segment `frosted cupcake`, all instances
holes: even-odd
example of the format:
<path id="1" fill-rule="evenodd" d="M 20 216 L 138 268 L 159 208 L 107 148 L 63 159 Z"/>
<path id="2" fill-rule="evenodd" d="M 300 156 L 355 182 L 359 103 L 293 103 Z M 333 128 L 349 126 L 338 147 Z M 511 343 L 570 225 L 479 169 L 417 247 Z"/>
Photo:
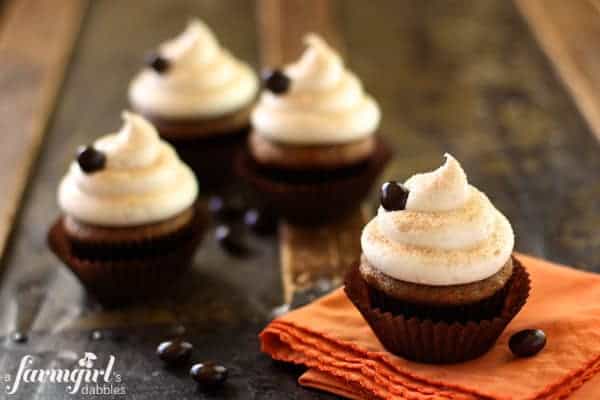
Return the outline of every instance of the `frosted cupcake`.
<path id="1" fill-rule="evenodd" d="M 458 162 L 447 153 L 445 165 L 432 172 L 414 175 L 403 184 L 388 182 L 382 188 L 381 206 L 376 217 L 366 225 L 361 236 L 362 260 L 347 276 L 346 292 L 369 323 L 380 340 L 388 350 L 413 360 L 429 362 L 459 362 L 479 356 L 490 348 L 505 327 L 525 303 L 529 288 L 528 274 L 513 256 L 514 235 L 510 224 L 504 215 L 494 207 L 486 195 L 468 183 L 466 175 Z M 420 342 L 417 347 L 406 335 Z"/>
<path id="2" fill-rule="evenodd" d="M 58 256 L 71 269 L 89 291 L 105 303 L 118 303 L 125 300 L 156 294 L 176 280 L 189 266 L 193 253 L 200 240 L 203 215 L 195 206 L 198 188 L 193 172 L 178 157 L 172 146 L 161 140 L 155 128 L 141 116 L 125 112 L 123 116 L 124 124 L 120 131 L 100 138 L 91 146 L 82 147 L 59 186 L 58 199 L 62 214 L 49 233 L 49 245 Z"/>
<path id="3" fill-rule="evenodd" d="M 226 50 L 222 48 L 209 28 L 199 20 L 195 18 L 181 35 L 159 46 L 157 51 L 148 57 L 146 67 L 135 77 L 129 88 L 129 99 L 133 109 L 142 114 L 154 124 L 162 136 L 175 145 L 182 158 L 190 164 L 199 177 L 201 185 L 218 186 L 228 178 L 233 154 L 236 147 L 243 143 L 249 128 L 249 114 L 258 90 L 258 78 L 248 65 L 236 59 Z M 221 174 L 213 174 L 218 169 Z M 207 170 L 213 171 L 209 176 Z"/>
<path id="4" fill-rule="evenodd" d="M 278 208 L 287 218 L 306 222 L 339 215 L 358 204 L 387 160 L 388 152 L 376 135 L 380 120 L 380 110 L 375 100 L 365 92 L 359 79 L 346 68 L 339 54 L 317 35 L 309 34 L 305 39 L 307 48 L 299 60 L 279 70 L 270 71 L 265 77 L 265 89 L 251 115 L 252 129 L 249 139 L 249 153 L 239 170 L 259 192 L 267 195 L 274 207 Z M 335 198 L 335 205 L 326 203 Z"/>

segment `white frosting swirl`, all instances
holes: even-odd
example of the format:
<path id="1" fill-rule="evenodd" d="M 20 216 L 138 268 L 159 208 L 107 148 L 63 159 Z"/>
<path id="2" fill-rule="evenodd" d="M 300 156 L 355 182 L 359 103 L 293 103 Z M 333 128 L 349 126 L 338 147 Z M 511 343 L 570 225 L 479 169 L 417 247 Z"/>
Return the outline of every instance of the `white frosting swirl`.
<path id="1" fill-rule="evenodd" d="M 58 190 L 58 202 L 64 213 L 86 223 L 102 226 L 116 227 L 144 225 L 165 220 L 185 210 L 195 202 L 198 192 L 198 186 L 193 172 L 178 157 L 172 146 L 160 139 L 156 130 L 151 124 L 139 115 L 123 112 L 124 125 L 119 132 L 102 137 L 94 143 L 94 148 L 104 153 L 106 157 L 105 169 L 92 173 L 84 173 L 76 160 L 72 163 Z"/>
<path id="2" fill-rule="evenodd" d="M 134 79 L 129 88 L 129 98 L 132 105 L 139 111 L 161 117 L 175 119 L 198 118 L 213 118 L 232 113 L 250 104 L 258 91 L 258 78 L 248 65 L 237 60 L 228 52 L 220 47 L 218 42 L 208 27 L 201 20 L 194 19 L 180 36 L 159 46 L 159 54 L 167 59 L 170 64 L 168 70 L 161 74 L 147 67 Z"/>
<path id="3" fill-rule="evenodd" d="M 286 75 L 291 79 L 291 86 L 287 93 L 277 95 L 267 91 L 263 92 L 259 102 L 252 114 L 252 123 L 257 133 L 264 135 L 272 140 L 288 144 L 311 145 L 344 143 L 364 138 L 374 133 L 379 125 L 380 117 L 380 110 L 373 98 L 364 93 L 361 83 L 355 75 L 346 69 L 340 56 L 315 34 L 310 34 L 304 39 L 308 47 L 298 62 L 287 66 L 284 70 Z"/>
<path id="4" fill-rule="evenodd" d="M 438 286 L 464 284 L 483 280 L 497 273 L 509 259 L 514 246 L 514 235 L 510 223 L 492 204 L 485 194 L 468 184 L 466 176 L 459 163 L 448 153 L 444 165 L 432 172 L 415 175 L 406 181 L 405 185 L 410 190 L 405 211 L 387 211 L 380 206 L 378 214 L 364 229 L 361 238 L 361 244 L 364 255 L 371 265 L 390 277 L 407 282 Z"/>

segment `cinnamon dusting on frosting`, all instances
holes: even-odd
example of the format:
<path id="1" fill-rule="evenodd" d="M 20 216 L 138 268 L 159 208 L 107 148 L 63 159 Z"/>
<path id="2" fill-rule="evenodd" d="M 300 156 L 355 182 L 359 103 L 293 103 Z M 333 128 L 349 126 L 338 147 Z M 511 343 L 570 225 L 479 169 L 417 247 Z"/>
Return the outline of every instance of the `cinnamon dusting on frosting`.
<path id="1" fill-rule="evenodd" d="M 380 207 L 377 216 L 364 228 L 361 240 L 363 252 L 370 264 L 388 276 L 408 282 L 433 285 L 445 285 L 464 284 L 484 279 L 494 274 L 505 264 L 511 253 L 514 245 L 514 235 L 509 222 L 492 204 L 487 196 L 469 184 L 460 164 L 451 156 L 446 154 L 446 163 L 435 171 L 416 175 L 407 180 L 405 184 L 410 190 L 406 210 L 389 212 Z"/>

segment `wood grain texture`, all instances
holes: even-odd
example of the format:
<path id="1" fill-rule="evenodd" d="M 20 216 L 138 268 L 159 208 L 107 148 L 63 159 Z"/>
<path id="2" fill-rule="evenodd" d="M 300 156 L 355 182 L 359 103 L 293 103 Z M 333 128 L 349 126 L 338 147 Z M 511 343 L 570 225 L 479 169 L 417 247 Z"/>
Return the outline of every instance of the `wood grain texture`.
<path id="1" fill-rule="evenodd" d="M 259 33 L 261 56 L 261 62 L 263 66 L 275 66 L 295 60 L 301 53 L 304 47 L 303 38 L 306 33 L 312 32 L 317 33 L 324 37 L 330 44 L 343 53 L 345 48 L 341 33 L 339 29 L 340 0 L 258 0 L 257 7 Z"/>
<path id="2" fill-rule="evenodd" d="M 292 299 L 294 291 L 307 288 L 319 278 L 332 278 L 338 285 L 345 270 L 360 254 L 358 238 L 365 221 L 359 205 L 356 211 L 346 219 L 326 226 L 314 227 L 299 227 L 283 222 L 279 231 L 282 279 L 285 299 L 288 303 Z M 320 34 L 341 53 L 345 53 L 345 43 L 342 36 L 340 19 L 340 2 L 333 0 L 290 0 L 286 1 L 274 0 L 259 0 L 258 6 L 259 33 L 262 65 L 266 67 L 281 65 L 297 59 L 301 54 L 304 48 L 303 38 L 306 33 L 313 32 Z"/>
<path id="3" fill-rule="evenodd" d="M 367 214 L 365 210 L 356 210 L 358 211 L 340 221 L 320 227 L 301 227 L 283 223 L 280 228 L 280 250 L 284 297 L 287 303 L 292 300 L 294 291 L 307 289 L 316 281 L 323 278 L 331 280 L 334 286 L 338 286 L 342 283 L 344 274 L 352 263 L 358 260 L 360 256 L 360 233 L 364 225 Z"/>
<path id="4" fill-rule="evenodd" d="M 528 22 L 545 52 L 552 61 L 564 82 L 567 86 L 592 130 L 600 140 L 600 40 L 600 0 L 583 0 L 567 2 L 556 0 L 515 0 L 522 13 Z"/>
<path id="5" fill-rule="evenodd" d="M 31 167 L 37 155 L 44 131 L 56 99 L 68 59 L 80 24 L 85 2 L 77 0 L 15 0 L 2 5 L 3 9 L 0 24 L 0 91 L 0 156 L 3 164 L 0 173 L 0 186 L 5 192 L 0 198 L 0 256 L 3 254 L 23 192 L 26 187 Z"/>

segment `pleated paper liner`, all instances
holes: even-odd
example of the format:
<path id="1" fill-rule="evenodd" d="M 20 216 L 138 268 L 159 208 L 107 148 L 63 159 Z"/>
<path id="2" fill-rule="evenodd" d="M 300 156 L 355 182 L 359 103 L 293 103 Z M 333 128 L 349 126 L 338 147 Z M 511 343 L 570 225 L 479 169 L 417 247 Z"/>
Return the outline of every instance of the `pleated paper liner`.
<path id="1" fill-rule="evenodd" d="M 379 138 L 374 153 L 367 161 L 356 166 L 338 171 L 333 171 L 318 173 L 312 172 L 306 173 L 275 170 L 271 168 L 265 168 L 258 164 L 247 151 L 239 153 L 235 164 L 236 171 L 262 199 L 266 206 L 288 221 L 300 225 L 325 223 L 342 217 L 355 210 L 367 195 L 375 181 L 391 157 L 391 152 L 386 144 Z"/>
<path id="2" fill-rule="evenodd" d="M 155 256 L 169 252 L 176 248 L 179 244 L 188 240 L 194 233 L 191 223 L 187 226 L 175 232 L 161 237 L 157 237 L 151 240 L 140 240 L 114 243 L 110 245 L 106 243 L 78 242 L 70 238 L 71 250 L 74 256 L 85 259 L 104 260 L 116 259 L 125 260 L 139 258 L 140 253 L 146 256 Z"/>
<path id="3" fill-rule="evenodd" d="M 213 137 L 190 139 L 167 139 L 175 148 L 181 159 L 192 168 L 199 182 L 202 192 L 218 193 L 226 187 L 235 183 L 237 176 L 234 172 L 234 162 L 235 156 L 242 148 L 245 144 L 249 130 L 249 126 L 243 129 L 233 132 L 225 134 L 220 134 Z"/>
<path id="4" fill-rule="evenodd" d="M 61 217 L 52 226 L 48 234 L 48 243 L 50 248 L 65 265 L 72 271 L 89 293 L 93 296 L 102 304 L 109 307 L 119 306 L 151 298 L 157 298 L 167 294 L 186 272 L 190 269 L 196 249 L 201 241 L 203 232 L 205 227 L 201 224 L 193 224 L 189 235 L 167 251 L 159 252 L 147 252 L 147 249 L 133 248 L 126 258 L 122 258 L 119 251 L 113 252 L 109 249 L 104 249 L 105 255 L 99 258 L 82 258 L 74 254 L 72 245 L 64 230 Z"/>
<path id="5" fill-rule="evenodd" d="M 446 318 L 435 320 L 417 315 L 418 309 L 412 309 L 410 314 L 394 314 L 389 310 L 380 308 L 373 303 L 373 288 L 368 285 L 359 272 L 358 264 L 354 265 L 348 273 L 345 282 L 345 293 L 366 320 L 381 343 L 389 352 L 413 361 L 437 364 L 459 363 L 479 357 L 491 348 L 508 324 L 526 303 L 530 289 L 530 282 L 528 273 L 519 261 L 513 258 L 514 268 L 513 273 L 507 284 L 502 296 L 503 300 L 501 309 L 496 310 L 494 315 L 484 319 L 478 319 L 450 321 Z M 480 306 L 485 309 L 489 304 L 482 302 Z M 484 314 L 495 310 L 485 310 Z"/>

